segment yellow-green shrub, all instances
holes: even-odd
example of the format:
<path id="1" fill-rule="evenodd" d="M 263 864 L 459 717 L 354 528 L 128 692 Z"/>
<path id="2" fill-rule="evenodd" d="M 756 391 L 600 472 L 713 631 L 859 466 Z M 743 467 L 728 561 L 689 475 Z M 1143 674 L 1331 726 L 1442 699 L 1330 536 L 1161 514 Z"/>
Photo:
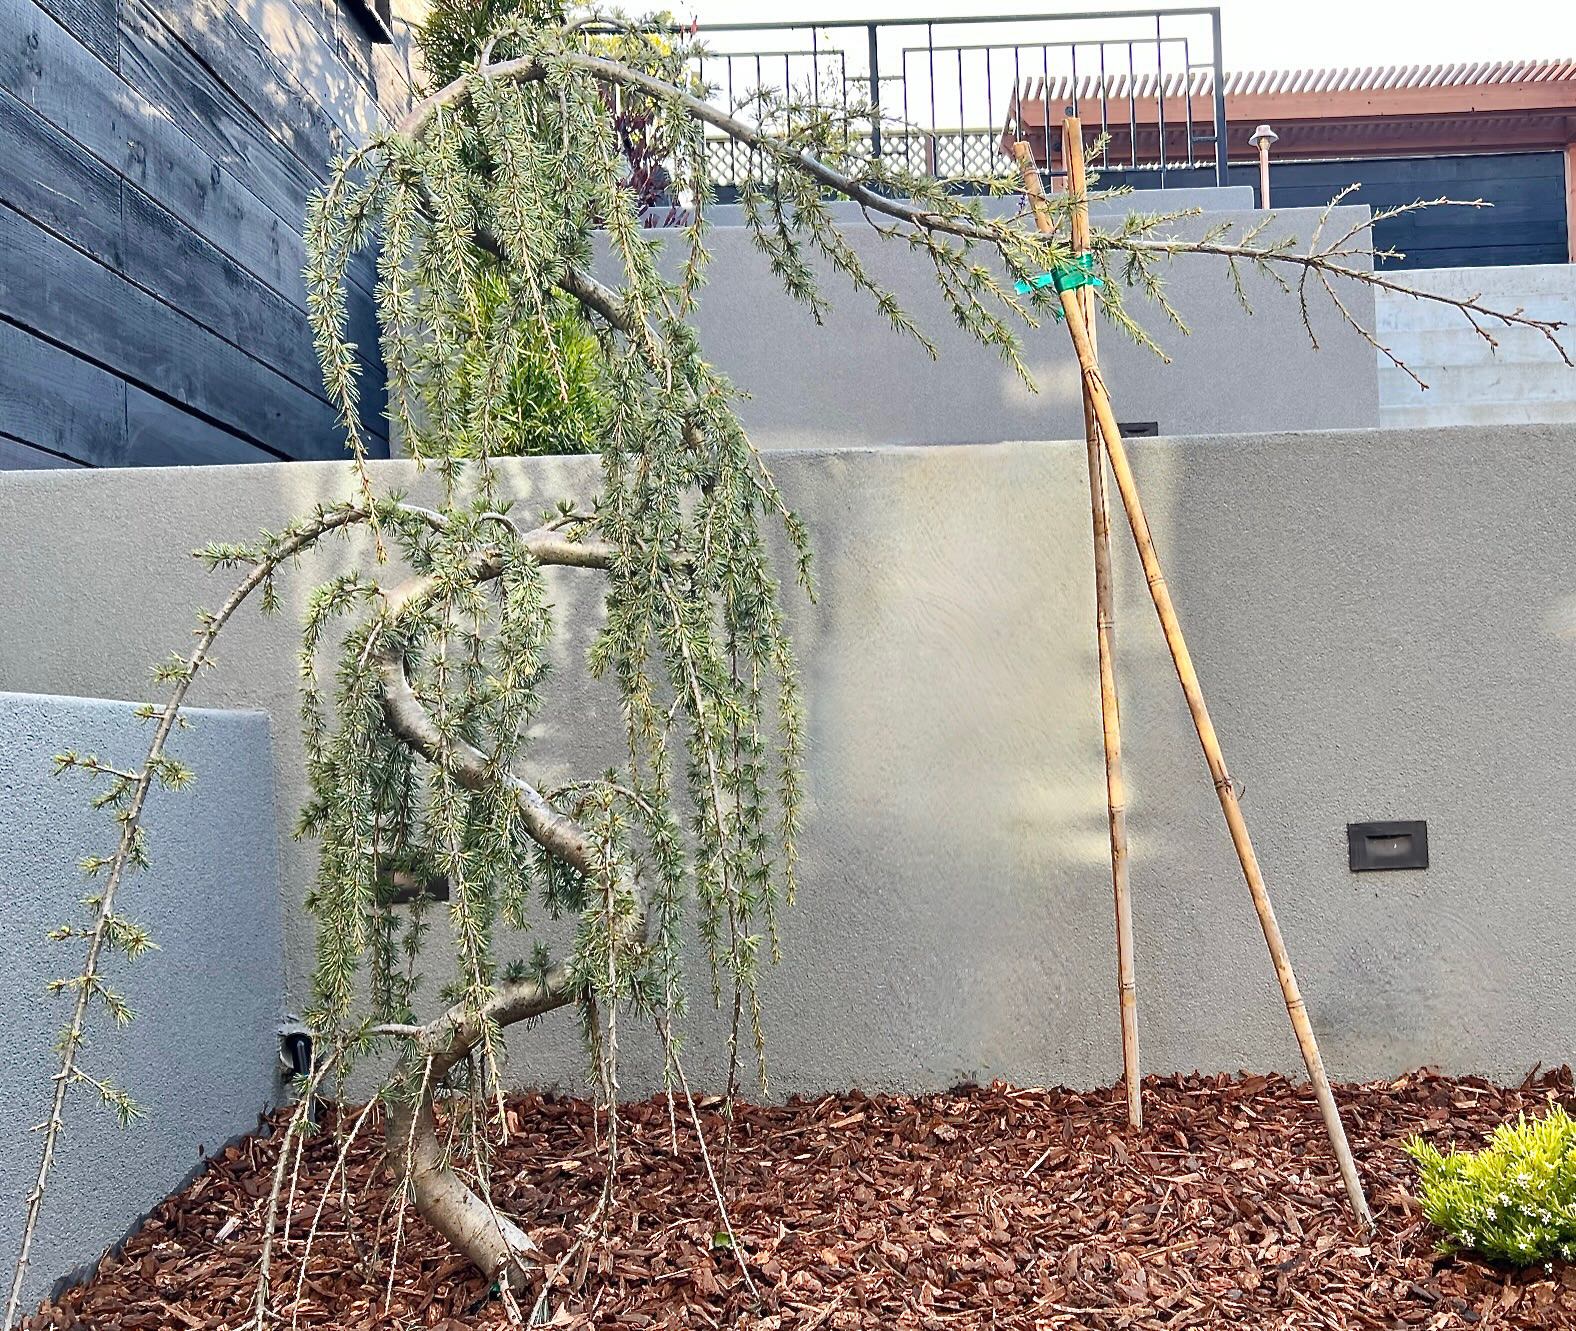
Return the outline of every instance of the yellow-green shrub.
<path id="1" fill-rule="evenodd" d="M 1576 1122 L 1558 1105 L 1540 1119 L 1518 1115 L 1516 1122 L 1500 1125 L 1483 1151 L 1444 1153 L 1416 1136 L 1405 1147 L 1419 1169 L 1423 1210 L 1428 1219 L 1446 1233 L 1448 1247 L 1523 1266 L 1576 1256 Z"/>

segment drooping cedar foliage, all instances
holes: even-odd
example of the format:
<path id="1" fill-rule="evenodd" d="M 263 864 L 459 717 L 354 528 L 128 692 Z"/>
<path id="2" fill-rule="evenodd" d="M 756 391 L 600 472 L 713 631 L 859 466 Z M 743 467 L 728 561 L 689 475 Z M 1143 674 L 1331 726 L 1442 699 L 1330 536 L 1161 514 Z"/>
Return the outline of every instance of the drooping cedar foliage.
<path id="1" fill-rule="evenodd" d="M 678 955 L 682 917 L 690 909 L 711 951 L 713 992 L 736 986 L 741 1010 L 755 1024 L 754 975 L 780 903 L 792 897 L 802 724 L 795 673 L 762 523 L 782 520 L 803 558 L 804 537 L 733 414 L 734 389 L 704 361 L 685 318 L 705 261 L 698 243 L 678 280 L 663 276 L 625 180 L 628 165 L 608 127 L 615 105 L 598 79 L 563 65 L 532 81 L 476 78 L 460 96 L 348 161 L 311 217 L 311 293 L 327 380 L 355 429 L 356 357 L 341 333 L 344 263 L 359 246 L 379 239 L 379 299 L 391 418 L 406 450 L 440 470 L 444 500 L 433 516 L 385 505 L 383 531 L 426 588 L 393 611 L 370 575 L 354 574 L 320 588 L 307 622 L 305 717 L 315 795 L 302 823 L 324 846 L 312 906 L 320 921 L 316 1024 L 326 1031 L 414 1019 L 410 965 L 428 914 L 393 906 L 396 876 L 445 878 L 456 965 L 448 997 L 480 1011 L 501 980 L 525 975 L 499 969 L 497 929 L 531 930 L 533 912 L 601 915 L 581 931 L 569 964 L 577 996 L 667 1011 L 685 1001 Z M 474 747 L 496 772 L 510 768 L 540 701 L 544 647 L 555 628 L 540 574 L 490 461 L 511 449 L 501 393 L 525 356 L 543 351 L 549 374 L 564 364 L 563 285 L 576 291 L 604 330 L 595 356 L 604 486 L 589 506 L 565 505 L 550 525 L 606 551 L 607 615 L 589 667 L 617 682 L 627 721 L 625 769 L 540 794 L 595 841 L 600 862 L 592 876 L 534 841 L 507 782 L 470 787 L 444 762 L 426 762 L 390 727 L 383 703 L 388 644 L 442 738 Z M 653 77 L 682 84 L 685 51 L 638 34 L 597 40 Z M 523 25 L 501 38 L 494 55 L 577 49 L 584 41 Z M 697 188 L 700 132 L 691 118 L 652 99 Z M 316 659 L 331 620 L 354 618 L 338 642 L 333 699 L 320 692 Z M 588 277 L 598 233 L 615 255 L 622 280 L 615 290 Z"/>

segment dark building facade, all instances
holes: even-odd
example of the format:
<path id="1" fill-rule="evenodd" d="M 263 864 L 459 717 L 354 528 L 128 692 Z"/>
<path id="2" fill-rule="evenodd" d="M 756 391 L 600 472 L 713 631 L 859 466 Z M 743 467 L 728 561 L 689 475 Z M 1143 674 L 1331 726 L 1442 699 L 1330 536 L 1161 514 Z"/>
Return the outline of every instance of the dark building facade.
<path id="1" fill-rule="evenodd" d="M 1320 207 L 1352 184 L 1360 187 L 1347 201 L 1370 206 L 1375 212 L 1424 199 L 1447 198 L 1465 203 L 1481 201 L 1486 207 L 1442 207 L 1404 214 L 1375 224 L 1375 245 L 1396 255 L 1379 259 L 1380 267 L 1417 268 L 1566 263 L 1570 256 L 1570 225 L 1563 152 L 1547 150 L 1504 153 L 1462 153 L 1425 157 L 1356 157 L 1332 160 L 1280 160 L 1272 163 L 1272 206 L 1279 208 Z M 1151 170 L 1111 171 L 1102 175 L 1100 185 L 1131 184 L 1136 190 L 1158 186 L 1158 172 Z M 1229 168 L 1229 184 L 1259 187 L 1258 167 L 1233 162 Z"/>
<path id="2" fill-rule="evenodd" d="M 363 14 L 361 0 L 0 0 L 0 466 L 161 465 L 341 456 L 344 435 L 324 394 L 306 320 L 302 233 L 307 197 L 324 180 L 332 155 L 400 112 L 411 92 L 403 48 Z M 370 263 L 361 264 L 351 302 L 352 333 L 369 359 L 364 424 L 377 449 L 386 451 Z"/>
<path id="3" fill-rule="evenodd" d="M 1402 254 L 1380 262 L 1396 267 L 1445 267 L 1576 262 L 1576 59 L 1432 66 L 1244 72 L 1225 75 L 1224 98 L 1229 182 L 1259 186 L 1255 130 L 1266 123 L 1277 136 L 1270 150 L 1271 206 L 1319 206 L 1352 184 L 1361 187 L 1351 200 L 1381 209 L 1439 197 L 1492 206 L 1427 209 L 1382 222 L 1375 228 L 1376 245 Z M 1076 100 L 1087 134 L 1108 133 L 1102 185 L 1128 184 L 1137 189 L 1199 182 L 1200 172 L 1158 167 L 1187 157 L 1186 127 L 1210 123 L 1213 111 L 1213 76 L 1204 70 L 1187 86 L 1176 80 L 1085 79 L 1016 97 L 1008 112 L 1014 131 L 1035 145 L 1057 142 L 1043 131 L 1045 120 Z"/>

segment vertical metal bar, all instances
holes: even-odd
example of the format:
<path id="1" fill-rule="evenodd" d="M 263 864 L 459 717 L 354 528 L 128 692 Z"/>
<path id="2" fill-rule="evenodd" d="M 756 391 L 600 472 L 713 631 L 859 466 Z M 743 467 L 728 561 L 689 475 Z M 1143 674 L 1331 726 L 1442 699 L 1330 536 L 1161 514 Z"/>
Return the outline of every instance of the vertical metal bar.
<path id="1" fill-rule="evenodd" d="M 992 124 L 994 120 L 994 97 L 993 93 L 992 60 L 993 52 L 991 48 L 987 47 L 984 51 L 987 98 L 986 125 Z M 980 174 L 987 174 L 983 170 Z M 963 174 L 968 174 L 966 169 Z"/>
<path id="2" fill-rule="evenodd" d="M 1194 131 L 1192 113 L 1192 88 L 1191 79 L 1192 67 L 1188 38 L 1184 35 L 1182 42 L 1184 65 L 1183 73 L 1184 83 L 1184 101 L 1186 124 L 1186 161 L 1188 168 L 1194 167 Z M 1189 183 L 1193 180 L 1189 174 Z"/>
<path id="3" fill-rule="evenodd" d="M 964 99 L 964 54 L 961 44 L 957 48 L 958 72 L 958 86 L 959 126 L 957 135 L 959 175 L 967 175 L 967 155 L 965 130 L 966 118 Z"/>
<path id="4" fill-rule="evenodd" d="M 738 148 L 737 141 L 730 137 L 726 137 L 729 172 L 735 187 L 740 187 L 746 182 L 740 178 Z M 728 108 L 731 115 L 737 107 L 734 77 L 734 56 L 730 54 L 726 57 Z"/>
<path id="5" fill-rule="evenodd" d="M 909 103 L 908 65 L 910 52 L 905 47 L 902 53 L 901 75 L 903 122 L 904 170 L 912 171 L 912 157 L 913 137 Z"/>
<path id="6" fill-rule="evenodd" d="M 876 23 L 867 24 L 869 74 L 872 108 L 872 159 L 878 159 L 881 154 L 881 101 L 879 61 L 878 29 Z"/>
<path id="7" fill-rule="evenodd" d="M 701 97 L 706 95 L 706 86 L 704 76 L 704 54 L 698 52 L 696 58 L 696 82 L 699 88 Z M 700 156 L 706 172 L 710 176 L 710 154 L 708 148 L 708 142 L 703 127 L 701 135 Z M 704 206 L 704 202 L 700 197 L 700 192 L 696 190 L 696 203 L 697 215 Z"/>
<path id="8" fill-rule="evenodd" d="M 1222 23 L 1220 10 L 1217 6 L 1211 10 L 1213 54 L 1214 108 L 1215 130 L 1215 164 L 1217 185 L 1224 186 L 1228 183 L 1227 143 L 1227 120 L 1221 40 Z"/>
<path id="9" fill-rule="evenodd" d="M 1005 134 L 1008 139 L 1025 139 L 1022 109 L 1022 99 L 1023 93 L 1021 67 L 1021 47 L 1015 45 L 1013 49 L 1014 73 L 1014 89 L 1011 114 L 1016 124 L 1009 120 Z M 1003 146 L 1002 152 L 1011 151 L 1007 147 Z"/>
<path id="10" fill-rule="evenodd" d="M 1080 104 L 1081 100 L 1078 72 L 1077 44 L 1075 40 L 1068 45 L 1070 61 L 1070 73 L 1071 89 L 1067 99 L 1068 107 L 1064 114 L 1079 118 L 1081 110 Z M 1064 147 L 1066 142 L 1064 135 Z"/>
<path id="11" fill-rule="evenodd" d="M 1045 173 L 1054 177 L 1054 168 L 1051 149 L 1051 123 L 1049 61 L 1049 44 L 1042 45 L 1042 106 L 1044 123 L 1043 146 L 1043 159 Z"/>
<path id="12" fill-rule="evenodd" d="M 1157 11 L 1155 18 L 1157 109 L 1157 116 L 1159 139 L 1159 187 L 1164 190 L 1166 183 L 1166 163 L 1167 153 L 1164 102 L 1165 91 L 1164 76 L 1164 42 L 1162 32 L 1162 15 Z"/>
<path id="13" fill-rule="evenodd" d="M 1137 134 L 1136 102 L 1137 96 L 1135 54 L 1135 42 L 1130 38 L 1126 43 L 1128 55 L 1129 73 L 1129 82 L 1127 91 L 1129 104 L 1130 156 L 1130 168 L 1136 172 L 1138 164 L 1136 140 Z"/>
<path id="14" fill-rule="evenodd" d="M 929 126 L 929 154 L 931 175 L 940 176 L 939 134 L 937 120 L 936 75 L 935 65 L 934 24 L 927 24 L 926 33 L 929 76 L 930 121 Z"/>
<path id="15" fill-rule="evenodd" d="M 1101 151 L 1101 160 L 1102 168 L 1108 165 L 1109 154 L 1108 137 L 1108 87 L 1106 65 L 1106 43 L 1102 40 L 1099 47 L 1100 63 L 1101 138 L 1106 141 Z"/>

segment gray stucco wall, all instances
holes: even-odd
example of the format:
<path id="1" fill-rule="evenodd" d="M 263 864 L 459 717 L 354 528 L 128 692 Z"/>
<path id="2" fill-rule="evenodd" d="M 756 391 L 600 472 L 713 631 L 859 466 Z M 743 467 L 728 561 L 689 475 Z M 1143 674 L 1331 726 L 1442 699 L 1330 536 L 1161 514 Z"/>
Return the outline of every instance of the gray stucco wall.
<path id="1" fill-rule="evenodd" d="M 137 1016 L 118 1032 L 102 1013 L 94 1013 L 83 1068 L 127 1089 L 146 1113 L 126 1130 L 81 1086 L 68 1099 L 67 1127 L 48 1190 L 28 1285 L 30 1299 L 44 1296 L 58 1278 L 93 1261 L 228 1140 L 250 1129 L 281 1088 L 276 1067 L 283 967 L 269 719 L 264 713 L 195 710 L 191 730 L 175 733 L 169 751 L 195 769 L 198 779 L 186 792 L 153 794 L 146 818 L 152 868 L 125 881 L 120 912 L 148 927 L 159 948 L 133 965 L 117 955 L 105 966 L 108 982 L 128 998 Z M 110 854 L 118 829 L 107 815 L 88 808 L 93 786 L 79 775 L 50 780 L 51 755 L 71 747 L 124 767 L 140 762 L 150 734 L 128 703 L 0 693 L 0 811 L 0 880 L 7 894 L 0 948 L 5 1038 L 0 1044 L 0 1074 L 8 1110 L 0 1136 L 0 1245 L 8 1270 L 21 1232 L 21 1202 L 36 1174 L 40 1137 L 28 1127 L 48 1117 L 53 1039 L 69 1017 L 70 999 L 45 995 L 48 980 L 77 973 L 82 945 L 46 940 L 49 929 L 82 918 L 79 900 L 88 889 L 76 865 L 86 853 Z M 8 667 L 0 677 L 12 684 L 18 672 Z"/>
<path id="2" fill-rule="evenodd" d="M 1256 189 L 1246 185 L 1192 186 L 1148 190 L 1090 200 L 1090 213 L 1097 224 L 1131 209 L 1140 208 L 1149 213 L 1168 214 L 1193 209 L 1211 212 L 1252 210 L 1255 206 Z M 713 203 L 705 208 L 705 219 L 714 227 L 743 226 L 747 220 L 744 205 Z M 1023 210 L 1025 203 L 1022 194 L 982 197 L 981 206 L 989 216 L 1014 216 Z M 866 223 L 861 206 L 845 199 L 835 199 L 826 204 L 830 215 L 840 223 L 857 226 Z"/>
<path id="3" fill-rule="evenodd" d="M 959 328 L 940 297 L 930 261 L 852 221 L 845 231 L 873 277 L 896 294 L 940 350 L 935 362 L 914 339 L 899 334 L 837 274 L 822 275 L 833 308 L 820 328 L 808 310 L 789 301 L 744 227 L 719 227 L 708 235 L 714 258 L 695 321 L 708 354 L 749 396 L 739 415 L 761 446 L 774 449 L 906 444 L 946 444 L 1082 437 L 1081 390 L 1065 332 L 1050 322 L 1026 338 L 1025 358 L 1040 391 L 1031 392 L 1005 363 Z M 1157 422 L 1163 435 L 1370 427 L 1378 424 L 1378 373 L 1371 346 L 1343 324 L 1322 292 L 1309 304 L 1318 350 L 1302 325 L 1298 301 L 1252 270 L 1242 274 L 1253 315 L 1241 309 L 1221 259 L 1190 255 L 1160 266 L 1167 294 L 1192 331 L 1185 335 L 1137 292 L 1128 292 L 1129 310 L 1171 358 L 1170 364 L 1107 325 L 1101 331 L 1100 358 L 1122 422 Z M 1227 210 L 1168 223 L 1156 234 L 1189 236 L 1211 226 L 1229 225 L 1237 238 L 1263 218 L 1262 212 Z M 1258 240 L 1263 244 L 1293 236 L 1306 246 L 1320 209 L 1280 209 Z M 1374 297 L 1368 286 L 1339 284 L 1341 296 L 1363 327 L 1373 327 Z M 1325 231 L 1332 236 L 1366 222 L 1367 208 L 1335 209 Z M 1154 209 L 1159 206 L 1141 197 L 1113 201 L 1102 217 L 1112 227 L 1120 207 Z"/>
<path id="4" fill-rule="evenodd" d="M 1381 425 L 1414 426 L 1576 421 L 1576 370 L 1562 362 L 1545 337 L 1533 329 L 1485 325 L 1495 344 L 1476 333 L 1457 309 L 1383 290 L 1375 295 L 1377 336 L 1429 386 L 1426 391 L 1381 355 L 1379 363 Z M 1523 310 L 1531 317 L 1563 322 L 1567 335 L 1576 321 L 1576 264 L 1543 264 L 1408 270 L 1401 276 L 1408 286 L 1460 299 L 1477 298 L 1492 309 Z"/>
<path id="5" fill-rule="evenodd" d="M 1334 1075 L 1383 1076 L 1424 1062 L 1507 1077 L 1572 1057 L 1573 990 L 1565 942 L 1576 923 L 1569 873 L 1576 837 L 1565 814 L 1576 728 L 1576 438 L 1569 425 L 1134 441 L 1159 544 Z M 1016 443 L 999 446 L 785 452 L 770 460 L 818 549 L 819 604 L 792 603 L 812 718 L 803 895 L 784 927 L 788 963 L 767 985 L 775 1091 L 944 1086 L 967 1077 L 1098 1084 L 1118 1072 L 1082 444 Z M 0 608 L 12 630 L 0 641 L 0 678 L 17 687 L 137 696 L 147 663 L 179 640 L 193 602 L 215 603 L 221 590 L 181 553 L 204 540 L 244 533 L 348 487 L 343 468 L 304 466 L 8 477 L 0 485 Z M 1298 1066 L 1269 966 L 1124 530 L 1119 532 L 1121 686 L 1127 744 L 1145 1067 L 1155 1070 Z M 311 849 L 284 839 L 301 791 L 290 620 L 306 588 L 306 574 L 288 584 L 283 623 L 242 612 L 203 699 L 274 714 L 289 997 L 299 1003 L 310 971 L 310 935 L 299 908 L 312 868 Z M 583 686 L 579 663 L 598 611 L 594 574 L 560 573 L 553 599 L 577 626 L 561 640 L 553 701 L 537 724 L 534 770 L 547 779 L 598 768 L 617 751 L 616 710 L 606 694 Z M 1353 875 L 1346 868 L 1346 821 L 1426 817 L 1434 860 L 1426 872 Z M 516 1046 L 520 1082 L 573 1083 L 584 1061 L 568 1020 L 545 1023 Z M 528 506 L 595 492 L 595 459 L 513 462 L 507 472 Z M 98 533 L 93 563 L 43 537 L 71 523 Z M 629 1092 L 651 1085 L 655 1062 L 630 1038 Z M 690 1042 L 697 1070 L 716 1060 L 716 1030 L 700 1020 Z M 341 566 L 337 545 L 311 573 Z"/>

